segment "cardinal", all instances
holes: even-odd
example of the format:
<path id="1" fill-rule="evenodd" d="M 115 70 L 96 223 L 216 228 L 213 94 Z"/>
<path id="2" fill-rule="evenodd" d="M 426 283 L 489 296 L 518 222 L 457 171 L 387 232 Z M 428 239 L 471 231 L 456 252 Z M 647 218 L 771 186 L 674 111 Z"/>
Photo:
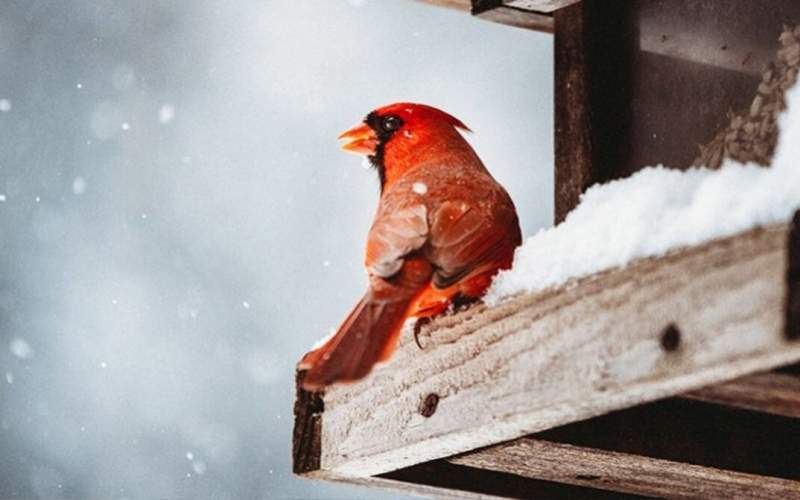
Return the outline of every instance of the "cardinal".
<path id="1" fill-rule="evenodd" d="M 319 390 L 334 383 L 355 381 L 366 376 L 377 362 L 388 360 L 396 346 L 405 321 L 413 317 L 420 324 L 448 310 L 451 305 L 478 300 L 486 291 L 496 273 L 511 266 L 515 249 L 522 240 L 515 206 L 504 188 L 492 177 L 459 130 L 470 131 L 462 122 L 445 112 L 430 106 L 411 103 L 395 103 L 370 112 L 362 122 L 339 136 L 347 141 L 341 149 L 366 156 L 377 171 L 381 190 L 380 201 L 367 239 L 365 264 L 369 279 L 368 289 L 332 337 L 320 347 L 306 354 L 298 365 L 301 370 L 307 370 L 302 383 L 305 390 Z"/>

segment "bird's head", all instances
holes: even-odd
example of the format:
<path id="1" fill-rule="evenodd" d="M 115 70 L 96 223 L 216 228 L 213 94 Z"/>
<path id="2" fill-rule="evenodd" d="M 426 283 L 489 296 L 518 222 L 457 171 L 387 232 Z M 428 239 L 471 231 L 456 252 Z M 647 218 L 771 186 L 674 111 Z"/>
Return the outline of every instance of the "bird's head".
<path id="1" fill-rule="evenodd" d="M 411 103 L 395 103 L 377 109 L 368 114 L 363 122 L 341 134 L 338 138 L 348 141 L 342 146 L 343 150 L 366 156 L 379 173 L 382 189 L 394 177 L 436 155 L 443 154 L 446 150 L 461 147 L 470 148 L 456 129 L 471 131 L 462 122 L 446 112 L 427 105 Z"/>

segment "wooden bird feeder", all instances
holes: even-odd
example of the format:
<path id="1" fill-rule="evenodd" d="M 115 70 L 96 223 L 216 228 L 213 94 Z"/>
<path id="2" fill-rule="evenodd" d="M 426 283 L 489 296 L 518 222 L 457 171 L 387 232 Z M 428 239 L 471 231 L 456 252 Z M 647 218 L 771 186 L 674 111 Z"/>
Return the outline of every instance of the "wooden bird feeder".
<path id="1" fill-rule="evenodd" d="M 576 280 L 547 291 L 522 295 L 493 308 L 481 305 L 436 320 L 420 334 L 421 351 L 408 332 L 391 361 L 357 384 L 336 386 L 323 393 L 296 392 L 293 471 L 305 477 L 404 490 L 425 495 L 454 497 L 589 498 L 667 497 L 800 498 L 800 356 L 800 214 L 791 222 L 761 227 Z M 769 165 L 778 135 L 776 120 L 800 68 L 800 3 L 795 0 L 625 0 L 424 0 L 512 26 L 553 33 L 555 65 L 555 223 L 561 222 L 591 184 L 628 176 L 645 166 L 661 164 L 683 169 L 697 164 L 717 168 L 725 157 Z"/>

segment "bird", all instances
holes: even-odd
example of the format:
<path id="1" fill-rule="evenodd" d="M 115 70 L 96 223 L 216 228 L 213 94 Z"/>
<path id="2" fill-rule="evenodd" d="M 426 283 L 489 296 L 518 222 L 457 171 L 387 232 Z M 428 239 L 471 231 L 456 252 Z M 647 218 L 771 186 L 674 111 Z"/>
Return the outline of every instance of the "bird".
<path id="1" fill-rule="evenodd" d="M 320 391 L 335 383 L 355 382 L 369 374 L 375 364 L 389 359 L 397 344 L 406 320 L 415 319 L 418 326 L 445 312 L 452 306 L 480 300 L 498 272 L 512 267 L 515 250 L 521 243 L 521 233 L 516 209 L 508 193 L 492 176 L 461 133 L 472 131 L 458 119 L 440 109 L 422 104 L 400 102 L 381 107 L 369 113 L 362 122 L 340 135 L 343 150 L 365 156 L 377 172 L 380 185 L 380 200 L 367 238 L 365 264 L 368 276 L 368 289 L 334 334 L 319 347 L 307 353 L 297 365 L 304 374 L 300 385 L 306 391 Z"/>

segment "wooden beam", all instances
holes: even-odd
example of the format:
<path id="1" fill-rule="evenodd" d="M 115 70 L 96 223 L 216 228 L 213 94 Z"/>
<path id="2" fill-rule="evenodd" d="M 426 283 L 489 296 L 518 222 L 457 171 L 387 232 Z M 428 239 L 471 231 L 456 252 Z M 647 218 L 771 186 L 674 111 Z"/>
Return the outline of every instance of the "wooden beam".
<path id="1" fill-rule="evenodd" d="M 472 9 L 472 0 L 417 0 L 417 1 L 435 6 L 444 7 L 452 9 L 457 10 L 468 12 Z"/>
<path id="2" fill-rule="evenodd" d="M 558 10 L 573 5 L 581 0 L 504 0 L 503 3 L 508 6 L 527 11 L 546 13 L 551 13 Z"/>
<path id="3" fill-rule="evenodd" d="M 796 418 L 800 418 L 800 376 L 791 374 L 773 373 L 760 373 L 731 381 L 702 388 L 682 395 L 682 397 L 728 406 Z"/>
<path id="4" fill-rule="evenodd" d="M 590 113 L 586 29 L 584 23 L 584 5 L 580 3 L 556 12 L 554 17 L 555 97 L 554 115 L 555 171 L 554 177 L 555 223 L 560 223 L 579 202 L 581 194 L 597 180 L 593 169 Z"/>
<path id="5" fill-rule="evenodd" d="M 479 18 L 501 24 L 547 33 L 554 33 L 554 25 L 553 16 L 531 12 L 500 5 L 492 9 L 473 13 Z"/>
<path id="6" fill-rule="evenodd" d="M 477 306 L 463 313 L 438 319 L 420 333 L 423 350 L 416 346 L 411 331 L 405 331 L 395 356 L 360 383 L 331 387 L 314 406 L 325 411 L 297 412 L 298 416 L 317 414 L 319 427 L 301 419 L 296 423 L 296 442 L 314 440 L 305 436 L 309 429 L 319 433 L 319 470 L 306 472 L 313 476 L 370 476 L 513 439 L 545 429 L 692 390 L 800 360 L 800 343 L 790 341 L 784 334 L 788 224 L 779 224 L 641 261 L 542 292 L 523 295 L 495 307 Z M 434 395 L 438 403 L 432 411 L 422 403 Z M 315 463 L 301 456 L 296 461 Z"/>
<path id="7" fill-rule="evenodd" d="M 587 420 L 576 422 L 527 436 L 537 439 L 565 444 L 647 457 L 755 475 L 800 480 L 800 469 L 797 464 L 797 451 L 800 447 L 800 419 L 785 417 L 681 398 L 669 398 L 613 412 Z"/>
<path id="8" fill-rule="evenodd" d="M 515 498 L 557 500 L 561 499 L 568 500 L 578 499 L 587 500 L 626 500 L 643 497 L 610 492 L 597 489 L 539 480 L 497 471 L 454 464 L 447 460 L 436 460 L 381 475 L 380 479 L 394 481 L 386 486 L 412 493 L 425 493 L 411 489 L 420 486 L 438 489 L 427 494 L 438 497 L 453 498 L 496 498 Z"/>
<path id="9" fill-rule="evenodd" d="M 293 453 L 293 472 L 300 474 L 320 469 L 320 457 L 321 420 L 324 409 L 323 394 L 304 391 L 301 386 L 305 372 L 301 371 L 296 374 L 296 398 L 294 408 Z"/>
<path id="10" fill-rule="evenodd" d="M 800 339 L 800 209 L 795 214 L 793 218 L 789 240 L 788 259 L 788 266 L 786 276 L 787 283 L 785 327 L 785 332 L 787 339 L 796 340 Z"/>
<path id="11" fill-rule="evenodd" d="M 494 470 L 526 477 L 658 497 L 673 498 L 709 498 L 800 499 L 800 482 L 777 478 L 754 475 L 598 449 L 581 447 L 527 438 L 518 440 L 450 459 L 452 463 L 483 469 Z"/>
<path id="12" fill-rule="evenodd" d="M 444 7 L 456 10 L 470 12 L 476 17 L 501 24 L 537 31 L 553 33 L 553 19 L 551 14 L 540 11 L 527 10 L 504 4 L 502 0 L 416 0 L 420 2 L 436 6 Z"/>
<path id="13" fill-rule="evenodd" d="M 631 170 L 629 150 L 636 147 L 636 143 L 627 139 L 634 117 L 634 90 L 633 83 L 646 74 L 633 65 L 638 50 L 639 36 L 634 18 L 637 2 L 620 2 L 614 5 L 614 14 L 609 16 L 608 3 L 602 0 L 584 0 L 554 12 L 555 28 L 554 46 L 555 66 L 555 173 L 554 177 L 555 223 L 560 223 L 579 202 L 581 196 L 591 185 L 627 176 L 648 164 L 639 164 Z M 659 116 L 663 115 L 664 109 L 658 109 Z M 644 118 L 636 114 L 635 118 L 640 121 Z"/>
<path id="14" fill-rule="evenodd" d="M 499 0 L 473 0 L 471 13 L 475 16 L 487 20 L 516 27 L 549 33 L 553 33 L 554 29 L 554 22 L 551 13 L 544 13 L 510 6 L 507 1 Z"/>

